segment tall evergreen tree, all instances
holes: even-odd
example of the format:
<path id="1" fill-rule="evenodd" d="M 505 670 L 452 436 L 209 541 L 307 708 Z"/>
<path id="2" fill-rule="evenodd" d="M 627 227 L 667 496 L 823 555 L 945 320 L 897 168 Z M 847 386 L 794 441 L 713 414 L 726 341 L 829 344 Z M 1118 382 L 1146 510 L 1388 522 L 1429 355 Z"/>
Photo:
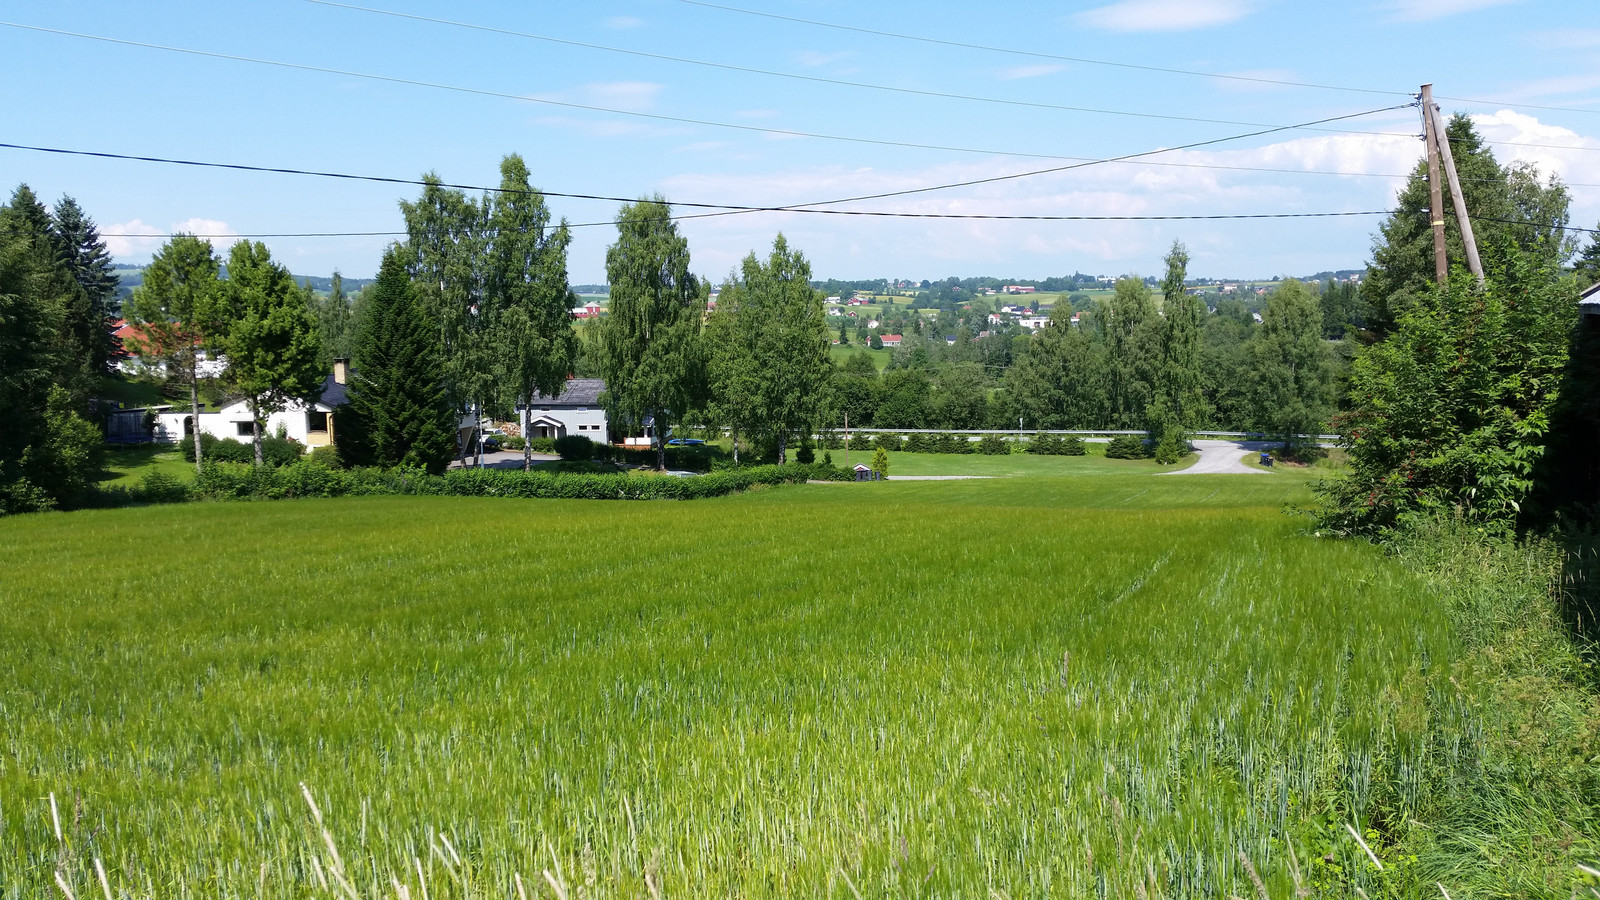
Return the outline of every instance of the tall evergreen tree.
<path id="1" fill-rule="evenodd" d="M 367 290 L 357 337 L 353 373 L 349 389 L 348 424 L 339 423 L 340 454 L 350 463 L 394 467 L 415 467 L 442 474 L 455 451 L 458 414 L 446 394 L 437 329 L 416 294 L 398 245 L 385 251 L 376 282 Z"/>
<path id="2" fill-rule="evenodd" d="M 534 396 L 558 397 L 574 368 L 578 347 L 571 310 L 578 300 L 569 285 L 566 261 L 571 233 L 565 222 L 553 230 L 548 229 L 550 216 L 542 195 L 530 186 L 528 169 L 520 156 L 512 153 L 501 162 L 501 192 L 489 201 L 489 247 L 486 293 L 499 318 L 494 327 L 503 374 L 502 404 L 532 406 Z M 524 441 L 524 470 L 531 469 L 532 442 Z"/>
<path id="3" fill-rule="evenodd" d="M 708 287 L 689 272 L 690 257 L 687 240 L 679 234 L 666 201 L 658 197 L 622 206 L 618 216 L 618 240 L 607 250 L 607 270 L 611 301 L 608 317 L 603 321 L 599 351 L 601 367 L 607 385 L 600 400 L 613 420 L 625 426 L 641 427 L 648 417 L 653 424 L 658 466 L 665 469 L 665 436 L 671 424 L 700 403 L 704 393 L 704 360 L 699 338 Z"/>
<path id="4" fill-rule="evenodd" d="M 68 326 L 87 370 L 97 375 L 107 371 L 117 350 L 112 325 L 120 310 L 115 298 L 119 280 L 113 269 L 110 254 L 95 225 L 73 198 L 64 195 L 52 212 L 53 227 L 66 268 L 83 292 L 81 309 Z"/>
<path id="5" fill-rule="evenodd" d="M 310 404 L 318 399 L 325 375 L 318 363 L 320 348 L 316 320 L 305 304 L 304 297 L 286 268 L 272 260 L 265 244 L 241 240 L 230 249 L 223 295 L 229 313 L 223 344 L 229 361 L 228 381 L 244 397 L 254 419 L 253 438 L 256 466 L 264 465 L 262 442 L 265 419 L 294 401 Z"/>
<path id="6" fill-rule="evenodd" d="M 83 293 L 62 264 L 42 208 L 24 184 L 0 210 L 0 424 L 0 515 L 77 504 L 91 487 L 103 438 L 97 429 L 78 414 L 76 400 L 60 385 L 63 371 L 72 367 L 70 348 L 61 341 L 68 307 Z"/>
<path id="7" fill-rule="evenodd" d="M 1588 286 L 1600 281 L 1600 231 L 1597 231 L 1576 259 L 1574 267 L 1583 285 Z"/>
<path id="8" fill-rule="evenodd" d="M 219 261 L 208 241 L 178 233 L 158 250 L 128 304 L 128 320 L 136 326 L 133 348 L 145 361 L 161 363 L 190 389 L 193 457 L 197 473 L 201 468 L 200 414 L 198 365 L 203 352 L 219 348 L 228 316 L 218 283 Z"/>
<path id="9" fill-rule="evenodd" d="M 1563 262 L 1571 255 L 1570 244 L 1564 255 L 1560 227 L 1566 225 L 1567 191 L 1556 178 L 1541 183 L 1537 170 L 1527 166 L 1501 167 L 1467 117 L 1456 114 L 1446 128 L 1477 245 L 1483 249 L 1496 245 L 1502 237 L 1510 238 L 1527 252 L 1542 246 L 1542 252 Z M 1436 282 L 1426 163 L 1420 158 L 1395 204 L 1396 210 L 1382 225 L 1374 238 L 1373 257 L 1360 290 L 1366 309 L 1367 340 L 1381 339 L 1392 331 L 1399 316 L 1417 303 Z M 1445 189 L 1442 196 L 1448 258 L 1452 265 L 1464 265 L 1465 253 L 1451 193 Z M 1510 222 L 1535 222 L 1531 227 Z"/>
<path id="10" fill-rule="evenodd" d="M 1165 260 L 1166 273 L 1162 283 L 1163 296 L 1164 342 L 1156 406 L 1151 415 L 1152 433 L 1158 436 L 1167 426 L 1189 431 L 1196 429 L 1205 417 L 1200 355 L 1205 307 L 1200 298 L 1185 291 L 1184 284 L 1189 257 L 1182 243 L 1175 240 Z"/>

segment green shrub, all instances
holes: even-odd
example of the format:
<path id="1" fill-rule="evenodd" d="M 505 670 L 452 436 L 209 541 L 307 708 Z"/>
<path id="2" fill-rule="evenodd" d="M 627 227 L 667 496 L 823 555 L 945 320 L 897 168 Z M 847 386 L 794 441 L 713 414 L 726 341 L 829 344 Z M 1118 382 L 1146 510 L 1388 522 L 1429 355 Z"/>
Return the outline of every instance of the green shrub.
<path id="1" fill-rule="evenodd" d="M 959 453 L 954 436 L 948 433 L 939 433 L 929 436 L 929 452 L 947 454 Z"/>
<path id="2" fill-rule="evenodd" d="M 187 486 L 174 476 L 157 470 L 144 472 L 136 492 L 136 499 L 151 503 L 165 503 L 180 502 L 186 499 L 188 491 Z"/>
<path id="3" fill-rule="evenodd" d="M 1047 433 L 1037 433 L 1026 443 L 1025 448 L 1027 452 L 1040 455 L 1059 455 L 1061 451 L 1061 441 L 1058 436 Z"/>
<path id="4" fill-rule="evenodd" d="M 900 435 L 893 433 L 879 433 L 874 440 L 874 446 L 887 452 L 897 452 L 902 450 L 904 445 L 903 439 Z"/>
<path id="5" fill-rule="evenodd" d="M 331 468 L 344 468 L 344 463 L 336 448 L 332 446 L 320 446 L 312 449 L 307 456 L 308 461 Z"/>
<path id="6" fill-rule="evenodd" d="M 1163 431 L 1161 436 L 1154 449 L 1153 456 L 1157 463 L 1163 465 L 1172 465 L 1190 454 L 1190 449 L 1187 439 L 1182 429 L 1174 426 L 1168 426 Z"/>
<path id="7" fill-rule="evenodd" d="M 871 438 L 861 432 L 856 432 L 850 436 L 848 443 L 848 449 L 864 451 L 872 448 Z"/>
<path id="8" fill-rule="evenodd" d="M 822 433 L 820 442 L 822 447 L 828 450 L 839 449 L 844 449 L 844 444 L 843 439 L 839 432 L 830 430 Z"/>
<path id="9" fill-rule="evenodd" d="M 796 454 L 796 460 L 803 465 L 811 465 L 815 460 L 815 453 L 811 444 L 808 440 L 803 442 Z"/>
<path id="10" fill-rule="evenodd" d="M 1058 443 L 1057 455 L 1070 456 L 1083 456 L 1087 454 L 1087 448 L 1082 438 L 1074 435 L 1066 437 Z"/>
<path id="11" fill-rule="evenodd" d="M 516 450 L 524 450 L 526 443 L 526 439 L 521 436 L 501 436 L 499 440 L 503 449 Z"/>
<path id="12" fill-rule="evenodd" d="M 988 455 L 1004 455 L 1011 452 L 1011 442 L 997 434 L 990 433 L 983 436 L 978 443 L 977 448 L 979 452 Z"/>
<path id="13" fill-rule="evenodd" d="M 1142 459 L 1148 456 L 1143 438 L 1137 435 L 1119 435 L 1112 439 L 1107 446 L 1106 457 L 1112 459 Z"/>
<path id="14" fill-rule="evenodd" d="M 562 460 L 575 461 L 592 459 L 594 455 L 594 442 L 587 436 L 569 434 L 553 439 L 553 448 Z"/>
<path id="15" fill-rule="evenodd" d="M 976 443 L 968 439 L 968 435 L 952 435 L 953 447 L 953 452 L 959 454 L 973 454 L 976 450 Z"/>
<path id="16" fill-rule="evenodd" d="M 847 471 L 820 465 L 759 466 L 735 468 L 689 478 L 664 476 L 481 469 L 457 469 L 436 477 L 419 470 L 383 470 L 367 468 L 337 470 L 305 461 L 277 468 L 231 463 L 207 464 L 195 481 L 194 496 L 219 500 L 274 499 L 376 495 L 430 495 L 566 499 L 686 500 L 726 495 L 758 485 L 796 484 L 811 480 L 847 481 L 852 477 Z"/>
<path id="17" fill-rule="evenodd" d="M 541 438 L 532 438 L 529 442 L 531 445 L 533 452 L 546 453 L 556 453 L 554 443 L 556 439 L 545 437 Z"/>
<path id="18" fill-rule="evenodd" d="M 255 458 L 253 442 L 227 438 L 217 438 L 211 434 L 203 433 L 201 439 L 203 461 L 235 463 L 253 463 Z M 304 446 L 290 438 L 268 435 L 262 439 L 263 464 L 276 467 L 291 464 L 300 460 L 305 454 Z"/>
<path id="19" fill-rule="evenodd" d="M 904 451 L 909 452 L 928 452 L 930 444 L 927 435 L 919 432 L 914 432 L 907 436 L 903 446 Z"/>

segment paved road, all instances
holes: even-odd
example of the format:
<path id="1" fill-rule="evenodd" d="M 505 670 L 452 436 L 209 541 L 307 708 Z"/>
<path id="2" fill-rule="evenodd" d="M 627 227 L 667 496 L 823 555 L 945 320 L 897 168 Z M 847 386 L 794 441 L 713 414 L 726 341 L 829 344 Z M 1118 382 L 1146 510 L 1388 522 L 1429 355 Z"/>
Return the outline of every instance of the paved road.
<path id="1" fill-rule="evenodd" d="M 1160 473 L 1164 475 L 1202 474 L 1271 474 L 1264 470 L 1244 465 L 1243 459 L 1252 454 L 1257 454 L 1265 450 L 1274 451 L 1282 445 L 1275 442 L 1215 440 L 1206 439 L 1191 442 L 1199 452 L 1199 458 L 1193 465 L 1177 471 Z"/>
<path id="2" fill-rule="evenodd" d="M 484 468 L 507 469 L 521 469 L 524 461 L 523 451 L 517 450 L 507 450 L 484 454 Z M 538 462 L 559 459 L 558 455 L 534 452 L 532 456 L 533 462 Z M 476 467 L 476 456 L 467 456 L 467 468 Z M 461 467 L 458 460 L 453 459 L 447 468 L 454 469 Z"/>

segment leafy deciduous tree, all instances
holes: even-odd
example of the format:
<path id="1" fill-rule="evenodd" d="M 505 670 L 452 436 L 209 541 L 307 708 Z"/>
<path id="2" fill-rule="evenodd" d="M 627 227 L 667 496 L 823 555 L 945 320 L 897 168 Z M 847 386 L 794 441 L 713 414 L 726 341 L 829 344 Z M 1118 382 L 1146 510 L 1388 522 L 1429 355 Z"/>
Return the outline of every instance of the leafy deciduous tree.
<path id="1" fill-rule="evenodd" d="M 230 250 L 223 292 L 229 315 L 223 344 L 229 362 L 228 383 L 244 397 L 254 420 L 253 439 L 256 466 L 263 465 L 262 437 L 265 419 L 295 400 L 310 404 L 318 398 L 325 374 L 317 362 L 320 350 L 317 323 L 288 270 L 272 260 L 264 243 L 240 240 Z"/>
<path id="2" fill-rule="evenodd" d="M 193 455 L 197 473 L 202 465 L 198 366 L 203 352 L 219 347 L 227 314 L 218 282 L 219 261 L 208 241 L 178 233 L 157 251 L 129 302 L 129 321 L 135 325 L 134 348 L 143 360 L 162 362 L 189 387 L 192 421 Z"/>

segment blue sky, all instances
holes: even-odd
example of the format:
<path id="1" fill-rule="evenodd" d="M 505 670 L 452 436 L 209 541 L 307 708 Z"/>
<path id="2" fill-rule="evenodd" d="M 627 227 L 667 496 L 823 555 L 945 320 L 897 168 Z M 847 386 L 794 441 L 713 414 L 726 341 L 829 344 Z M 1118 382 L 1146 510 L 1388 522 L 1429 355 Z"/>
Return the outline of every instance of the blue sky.
<path id="1" fill-rule="evenodd" d="M 1341 4 L 1259 0 L 1144 0 L 988 3 L 717 0 L 746 10 L 1032 54 L 920 42 L 731 11 L 684 0 L 448 4 L 401 0 L 353 0 L 357 5 L 570 41 L 822 79 L 982 98 L 955 99 L 718 69 L 299 0 L 228 3 L 59 0 L 8 4 L 0 16 L 6 23 L 470 89 L 453 90 L 215 58 L 0 26 L 0 142 L 406 178 L 432 170 L 448 182 L 492 186 L 502 154 L 520 152 L 545 191 L 742 205 L 794 204 L 978 179 L 1163 148 L 1401 104 L 1430 80 L 1446 112 L 1472 113 L 1502 161 L 1525 160 L 1570 182 L 1576 226 L 1600 221 L 1600 11 L 1591 0 L 1350 0 Z M 1172 222 L 1008 222 L 824 216 L 782 211 L 684 221 L 697 272 L 718 279 L 781 230 L 811 258 L 817 277 L 1045 276 L 1067 272 L 1154 274 L 1174 238 L 1190 247 L 1194 276 L 1272 276 L 1362 265 L 1378 217 Z M 1116 164 L 836 207 L 901 212 L 1024 215 L 1199 215 L 1355 211 L 1387 208 L 1421 148 L 1416 110 L 1402 109 L 1331 124 L 1332 131 L 1294 130 Z M 414 187 L 168 166 L 0 149 L 0 179 L 6 191 L 25 180 L 48 201 L 72 194 L 109 234 L 391 232 L 402 228 L 397 201 L 417 194 Z M 299 274 L 371 275 L 388 237 L 269 237 L 273 253 Z M 569 262 L 573 282 L 602 281 L 611 226 L 577 228 Z M 551 197 L 552 212 L 576 224 L 608 222 L 617 203 Z M 1372 91 L 1318 89 L 1045 58 L 1067 57 Z M 145 261 L 161 238 L 111 237 L 119 260 Z M 627 112 L 734 125 L 691 124 Z M 774 132 L 826 133 L 851 141 Z"/>

